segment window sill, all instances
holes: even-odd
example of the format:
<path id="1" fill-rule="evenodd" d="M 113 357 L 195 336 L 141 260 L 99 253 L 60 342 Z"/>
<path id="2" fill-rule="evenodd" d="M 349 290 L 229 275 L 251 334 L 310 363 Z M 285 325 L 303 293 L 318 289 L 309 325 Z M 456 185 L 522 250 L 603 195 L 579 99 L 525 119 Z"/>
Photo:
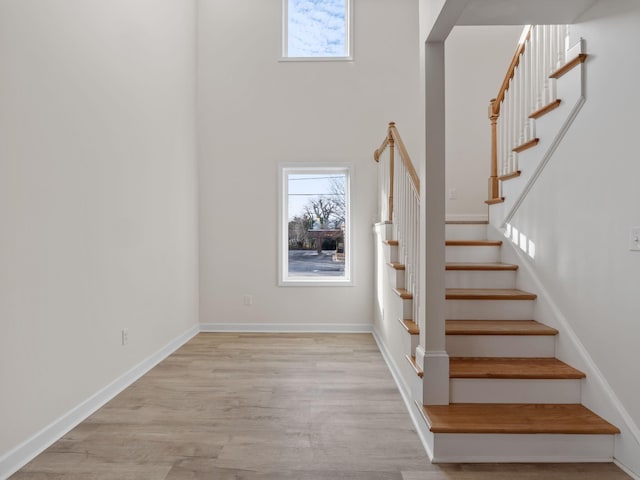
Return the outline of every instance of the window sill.
<path id="1" fill-rule="evenodd" d="M 329 279 L 325 280 L 317 278 L 305 277 L 300 277 L 295 279 L 290 279 L 280 280 L 278 285 L 282 287 L 308 287 L 306 286 L 315 287 L 345 287 L 354 286 L 353 280 L 341 280 Z"/>
<path id="2" fill-rule="evenodd" d="M 279 63 L 298 62 L 354 62 L 352 55 L 347 57 L 280 57 L 278 60 Z"/>

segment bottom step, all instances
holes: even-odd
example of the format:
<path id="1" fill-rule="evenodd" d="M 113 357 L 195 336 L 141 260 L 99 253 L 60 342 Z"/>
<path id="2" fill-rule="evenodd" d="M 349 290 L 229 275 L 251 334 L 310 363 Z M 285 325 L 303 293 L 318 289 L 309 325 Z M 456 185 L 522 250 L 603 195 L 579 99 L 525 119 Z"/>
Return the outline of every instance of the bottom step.
<path id="1" fill-rule="evenodd" d="M 442 406 L 424 406 L 416 405 L 430 429 L 431 436 L 429 441 L 434 463 L 501 462 L 612 462 L 614 449 L 614 436 L 619 430 L 581 405 L 548 405 L 526 404 L 514 405 L 492 404 L 454 404 Z"/>
<path id="2" fill-rule="evenodd" d="M 578 404 L 450 404 L 450 405 L 423 406 L 424 414 L 431 431 L 435 433 L 489 433 L 530 434 L 606 434 L 610 435 L 620 433 L 618 429 L 582 405 Z"/>

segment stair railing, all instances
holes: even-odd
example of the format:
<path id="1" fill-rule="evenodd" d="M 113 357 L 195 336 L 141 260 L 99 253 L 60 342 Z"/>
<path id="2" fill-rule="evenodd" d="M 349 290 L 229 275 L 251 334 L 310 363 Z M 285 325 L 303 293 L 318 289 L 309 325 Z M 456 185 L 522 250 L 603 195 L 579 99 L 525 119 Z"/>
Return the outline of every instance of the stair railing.
<path id="1" fill-rule="evenodd" d="M 405 289 L 413 296 L 413 320 L 417 322 L 418 317 L 419 293 L 418 285 L 419 275 L 419 255 L 420 183 L 419 177 L 396 127 L 394 122 L 390 122 L 388 128 L 387 135 L 379 148 L 374 153 L 374 160 L 381 165 L 379 172 L 379 203 L 380 221 L 393 224 L 394 237 L 398 242 L 398 262 L 405 266 Z M 396 162 L 396 152 L 400 160 Z"/>
<path id="2" fill-rule="evenodd" d="M 502 201 L 499 182 L 519 175 L 518 154 L 538 143 L 535 128 L 535 118 L 559 105 L 556 95 L 556 80 L 549 77 L 555 70 L 565 64 L 568 29 L 568 25 L 536 25 L 525 27 L 514 56 L 496 98 L 490 101 L 489 110 L 489 117 L 491 124 L 491 175 L 489 179 L 489 199 L 486 203 L 490 204 Z"/>

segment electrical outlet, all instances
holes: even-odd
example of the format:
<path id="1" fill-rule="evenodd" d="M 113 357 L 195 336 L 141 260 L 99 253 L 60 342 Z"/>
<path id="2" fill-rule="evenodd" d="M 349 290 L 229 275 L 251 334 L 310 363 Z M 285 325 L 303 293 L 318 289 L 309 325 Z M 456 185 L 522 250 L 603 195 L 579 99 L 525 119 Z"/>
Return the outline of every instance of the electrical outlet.
<path id="1" fill-rule="evenodd" d="M 122 346 L 123 346 L 127 345 L 129 341 L 128 334 L 128 329 L 122 329 L 121 334 L 121 342 Z"/>
<path id="2" fill-rule="evenodd" d="M 451 200 L 455 200 L 457 197 L 457 190 L 454 188 L 449 190 L 449 199 Z"/>
<path id="3" fill-rule="evenodd" d="M 632 251 L 640 251 L 640 227 L 632 227 L 630 231 L 629 246 L 629 250 Z"/>
<path id="4" fill-rule="evenodd" d="M 253 299 L 252 295 L 248 294 L 244 294 L 246 295 L 243 295 L 243 304 L 246 306 L 251 306 L 253 303 Z"/>

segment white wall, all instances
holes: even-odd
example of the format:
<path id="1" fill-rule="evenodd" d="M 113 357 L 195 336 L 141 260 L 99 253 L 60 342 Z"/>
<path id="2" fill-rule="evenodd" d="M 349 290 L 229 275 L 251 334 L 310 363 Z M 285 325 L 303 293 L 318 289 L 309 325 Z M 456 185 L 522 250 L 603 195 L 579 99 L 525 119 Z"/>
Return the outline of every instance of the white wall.
<path id="1" fill-rule="evenodd" d="M 254 0 L 250 2 L 199 0 L 199 110 L 201 289 L 201 323 L 224 323 L 371 324 L 373 320 L 374 259 L 372 227 L 377 209 L 376 187 L 377 167 L 371 155 L 385 137 L 387 121 L 395 121 L 411 153 L 420 145 L 419 67 L 417 6 L 413 0 L 394 1 L 370 0 L 355 3 L 355 62 L 279 62 L 281 41 L 281 0 Z M 355 287 L 277 287 L 277 178 L 279 162 L 353 162 L 352 192 Z M 243 306 L 243 294 L 253 295 L 253 306 Z"/>
<path id="2" fill-rule="evenodd" d="M 474 220 L 487 218 L 487 205 L 483 202 L 488 199 L 488 180 L 490 173 L 490 139 L 491 131 L 487 113 L 490 100 L 496 96 L 512 59 L 522 30 L 522 26 L 455 26 L 445 42 L 446 108 L 446 215 L 448 220 Z M 456 199 L 449 197 L 454 190 Z"/>
<path id="3" fill-rule="evenodd" d="M 640 6 L 635 0 L 612 2 L 600 1 L 571 28 L 572 38 L 586 38 L 588 58 L 586 65 L 586 102 L 575 122 L 511 223 L 536 243 L 536 256 L 532 265 L 574 331 L 605 378 L 612 391 L 628 414 L 628 425 L 611 407 L 611 397 L 603 403 L 602 393 L 593 390 L 592 379 L 587 379 L 582 400 L 588 406 L 599 406 L 612 422 L 623 428 L 623 435 L 616 445 L 616 458 L 640 475 L 640 430 L 640 354 L 637 346 L 640 335 L 640 304 L 638 300 L 640 253 L 628 251 L 630 226 L 640 226 L 640 164 L 637 160 L 638 112 L 640 108 L 638 85 L 640 64 L 635 57 L 629 57 L 629 47 L 640 43 Z"/>
<path id="4" fill-rule="evenodd" d="M 18 0 L 1 0 L 0 9 L 0 235 L 0 457 L 197 324 L 197 213 L 194 110 L 195 76 L 195 2 L 166 0 Z M 120 346 L 121 328 L 129 329 L 129 346 Z"/>

